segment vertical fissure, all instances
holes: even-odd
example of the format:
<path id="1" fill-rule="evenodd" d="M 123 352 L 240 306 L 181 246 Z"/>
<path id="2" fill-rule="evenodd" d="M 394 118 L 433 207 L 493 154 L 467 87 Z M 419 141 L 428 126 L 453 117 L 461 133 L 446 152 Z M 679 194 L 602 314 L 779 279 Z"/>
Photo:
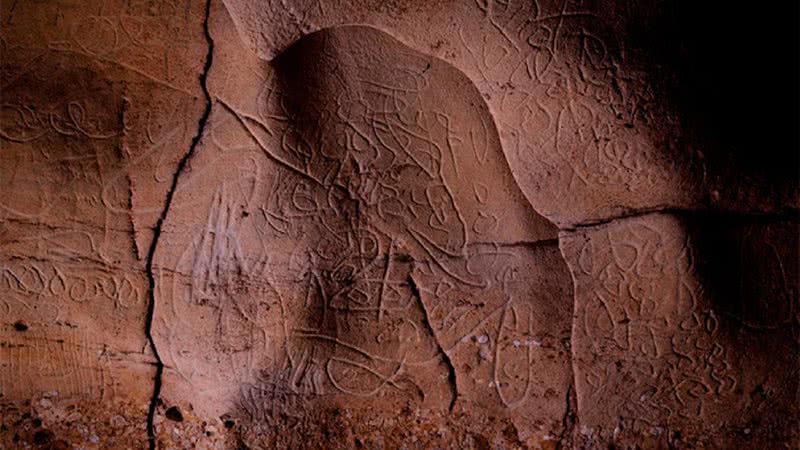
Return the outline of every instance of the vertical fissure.
<path id="1" fill-rule="evenodd" d="M 458 389 L 455 366 L 447 352 L 441 344 L 431 322 L 429 314 L 424 304 L 419 287 L 413 277 L 409 275 L 407 281 L 411 289 L 413 294 L 416 298 L 422 311 L 424 318 L 424 323 L 433 340 L 440 352 L 443 360 L 448 370 L 448 381 L 451 387 L 451 400 L 448 406 L 448 411 L 452 413 L 454 411 L 458 398 Z"/>
<path id="2" fill-rule="evenodd" d="M 168 214 L 177 186 L 179 178 L 195 151 L 204 132 L 212 107 L 212 102 L 206 81 L 213 61 L 214 42 L 209 31 L 209 22 L 211 6 L 211 0 L 206 0 L 203 24 L 203 30 L 207 46 L 207 51 L 202 73 L 199 78 L 205 101 L 205 105 L 203 113 L 198 121 L 198 129 L 190 144 L 189 148 L 179 162 L 171 182 L 162 211 L 156 223 L 152 240 L 148 251 L 146 263 L 146 270 L 149 286 L 149 300 L 145 324 L 145 334 L 156 360 L 156 372 L 154 378 L 153 394 L 148 408 L 147 419 L 147 431 L 150 450 L 156 450 L 156 438 L 154 420 L 157 406 L 161 391 L 164 365 L 154 341 L 152 330 L 156 301 L 156 293 L 155 278 L 153 266 L 155 254 L 164 223 Z"/>

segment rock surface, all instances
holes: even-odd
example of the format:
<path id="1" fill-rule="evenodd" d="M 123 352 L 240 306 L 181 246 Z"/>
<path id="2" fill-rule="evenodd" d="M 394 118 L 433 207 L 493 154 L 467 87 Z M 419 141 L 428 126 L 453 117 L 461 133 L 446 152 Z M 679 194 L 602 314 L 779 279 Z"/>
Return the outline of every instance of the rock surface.
<path id="1" fill-rule="evenodd" d="M 0 13 L 0 448 L 708 448 L 800 448 L 800 243 L 798 239 L 797 14 L 667 2 L 580 1 L 174 0 L 162 1 L 3 2 Z M 768 47 L 785 61 L 765 63 Z"/>

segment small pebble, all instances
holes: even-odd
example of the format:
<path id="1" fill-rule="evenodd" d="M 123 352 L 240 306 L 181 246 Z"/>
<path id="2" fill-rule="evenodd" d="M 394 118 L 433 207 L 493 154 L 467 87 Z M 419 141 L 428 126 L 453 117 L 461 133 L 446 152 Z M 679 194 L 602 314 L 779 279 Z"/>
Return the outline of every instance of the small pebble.
<path id="1" fill-rule="evenodd" d="M 172 406 L 166 410 L 165 415 L 167 419 L 177 422 L 181 422 L 184 420 L 183 417 L 182 413 L 180 411 L 176 406 Z"/>

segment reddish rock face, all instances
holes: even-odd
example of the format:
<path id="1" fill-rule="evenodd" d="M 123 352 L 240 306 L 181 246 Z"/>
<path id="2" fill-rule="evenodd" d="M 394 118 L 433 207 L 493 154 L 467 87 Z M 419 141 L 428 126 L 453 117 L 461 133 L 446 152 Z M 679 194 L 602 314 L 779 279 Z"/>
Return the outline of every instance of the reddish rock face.
<path id="1" fill-rule="evenodd" d="M 730 448 L 748 440 L 755 427 L 772 429 L 773 439 L 790 440 L 792 431 L 785 427 L 786 418 L 774 412 L 796 409 L 797 375 L 796 331 L 790 323 L 798 319 L 790 298 L 797 282 L 797 259 L 792 255 L 798 238 L 792 224 L 778 221 L 768 223 L 730 218 L 722 222 L 705 217 L 678 217 L 662 214 L 652 214 L 561 235 L 562 249 L 575 279 L 575 312 L 572 339 L 577 402 L 586 437 L 612 432 L 630 439 L 643 433 L 681 430 L 706 446 Z M 772 401 L 762 390 L 772 385 Z M 775 238 L 785 243 L 775 247 Z M 758 284 L 758 293 L 750 289 Z"/>
<path id="2" fill-rule="evenodd" d="M 7 2 L 0 7 L 0 312 L 0 448 L 793 448 L 800 445 L 800 328 L 797 157 L 795 78 L 737 67 L 738 51 L 790 45 L 782 27 L 754 25 L 754 38 L 718 38 L 760 16 L 658 3 L 500 2 L 238 1 L 199 2 Z M 786 54 L 786 72 L 796 75 L 796 52 Z M 744 119 L 733 106 L 756 115 Z"/>

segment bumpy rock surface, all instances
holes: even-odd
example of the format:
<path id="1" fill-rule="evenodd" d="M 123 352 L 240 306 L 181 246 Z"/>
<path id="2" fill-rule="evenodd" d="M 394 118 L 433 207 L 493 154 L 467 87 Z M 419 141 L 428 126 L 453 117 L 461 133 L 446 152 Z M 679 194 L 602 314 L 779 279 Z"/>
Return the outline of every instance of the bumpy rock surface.
<path id="1" fill-rule="evenodd" d="M 332 0 L 9 1 L 0 8 L 0 448 L 428 448 L 529 449 L 660 448 L 800 448 L 800 264 L 797 117 L 797 13 L 663 2 Z"/>

